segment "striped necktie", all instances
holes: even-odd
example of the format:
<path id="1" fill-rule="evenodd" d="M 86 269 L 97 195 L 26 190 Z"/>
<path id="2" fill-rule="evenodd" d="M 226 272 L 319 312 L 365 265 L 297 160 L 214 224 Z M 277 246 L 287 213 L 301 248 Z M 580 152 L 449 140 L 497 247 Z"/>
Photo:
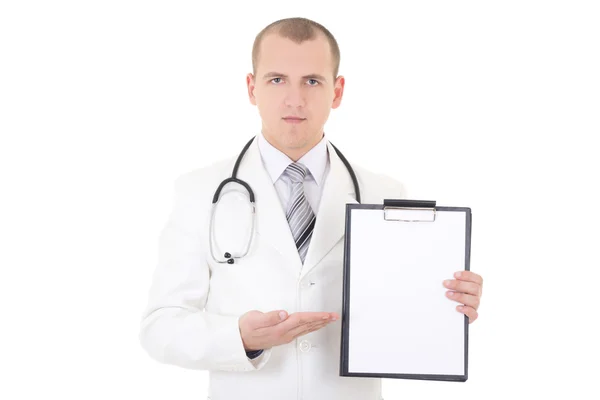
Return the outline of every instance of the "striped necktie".
<path id="1" fill-rule="evenodd" d="M 315 216 L 310 205 L 307 200 L 304 193 L 304 181 L 307 171 L 304 165 L 297 163 L 292 163 L 286 168 L 285 172 L 292 182 L 291 196 L 286 217 L 302 262 L 304 262 L 311 238 L 315 223 Z"/>

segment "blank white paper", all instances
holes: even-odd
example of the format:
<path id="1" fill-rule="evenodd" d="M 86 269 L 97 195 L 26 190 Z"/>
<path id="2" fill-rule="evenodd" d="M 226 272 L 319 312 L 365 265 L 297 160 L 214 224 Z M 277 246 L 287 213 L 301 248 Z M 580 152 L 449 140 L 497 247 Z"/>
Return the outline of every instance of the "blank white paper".
<path id="1" fill-rule="evenodd" d="M 363 209 L 351 209 L 350 245 L 348 373 L 464 375 L 465 371 L 465 316 L 456 310 L 457 302 L 445 296 L 447 289 L 443 285 L 444 279 L 454 279 L 454 272 L 465 269 L 465 250 L 466 216 L 464 211 L 437 211 L 435 222 L 405 222 L 384 220 L 383 210 Z"/>

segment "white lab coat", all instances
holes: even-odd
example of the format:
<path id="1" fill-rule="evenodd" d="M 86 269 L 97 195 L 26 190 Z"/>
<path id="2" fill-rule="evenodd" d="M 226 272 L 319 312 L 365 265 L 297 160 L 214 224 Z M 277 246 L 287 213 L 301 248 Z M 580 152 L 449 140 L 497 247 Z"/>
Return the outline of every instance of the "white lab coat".
<path id="1" fill-rule="evenodd" d="M 256 198 L 255 236 L 248 255 L 232 265 L 214 263 L 208 249 L 208 227 L 212 198 L 220 182 L 230 176 L 236 157 L 182 174 L 175 182 L 174 206 L 159 239 L 158 263 L 141 323 L 140 342 L 152 359 L 185 368 L 209 371 L 209 399 L 216 400 L 381 400 L 381 380 L 377 378 L 339 377 L 341 324 L 339 320 L 318 331 L 307 334 L 288 344 L 267 349 L 254 361 L 247 358 L 241 339 L 238 323 L 239 316 L 250 310 L 269 311 L 283 309 L 290 313 L 302 311 L 322 311 L 342 313 L 343 251 L 346 203 L 356 203 L 352 181 L 342 161 L 329 142 L 330 170 L 325 182 L 315 227 L 304 265 L 299 257 L 276 190 L 261 161 L 257 140 L 254 140 L 240 165 L 238 176 L 253 188 Z M 221 248 L 214 254 L 222 257 L 234 229 L 239 237 L 241 232 L 250 232 L 248 200 L 237 185 L 227 184 L 215 221 L 215 235 Z M 353 165 L 360 186 L 362 203 L 380 203 L 386 198 L 405 198 L 404 186 L 400 182 Z"/>

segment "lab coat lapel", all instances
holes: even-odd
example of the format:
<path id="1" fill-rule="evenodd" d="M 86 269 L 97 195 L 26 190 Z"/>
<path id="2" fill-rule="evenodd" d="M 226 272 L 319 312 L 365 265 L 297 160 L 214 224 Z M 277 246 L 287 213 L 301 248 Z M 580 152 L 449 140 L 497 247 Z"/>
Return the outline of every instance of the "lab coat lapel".
<path id="1" fill-rule="evenodd" d="M 255 229 L 261 239 L 261 244 L 268 244 L 274 247 L 287 260 L 285 264 L 291 268 L 296 277 L 300 272 L 302 265 L 296 246 L 278 195 L 271 179 L 264 167 L 258 146 L 258 138 L 255 138 L 242 161 L 238 173 L 238 177 L 250 185 L 255 195 L 256 214 Z"/>
<path id="2" fill-rule="evenodd" d="M 346 167 L 335 151 L 332 145 L 328 142 L 327 144 L 330 161 L 330 170 L 325 182 L 313 233 L 302 270 L 301 276 L 305 275 L 320 262 L 323 258 L 339 241 L 343 237 L 345 229 L 345 223 L 346 203 L 356 204 L 354 189 L 352 180 Z"/>

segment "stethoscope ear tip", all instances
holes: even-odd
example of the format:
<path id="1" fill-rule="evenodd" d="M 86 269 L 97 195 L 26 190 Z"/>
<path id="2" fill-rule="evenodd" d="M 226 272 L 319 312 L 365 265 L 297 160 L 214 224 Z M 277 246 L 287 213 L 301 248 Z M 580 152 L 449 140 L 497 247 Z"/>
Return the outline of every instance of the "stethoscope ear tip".
<path id="1" fill-rule="evenodd" d="M 227 259 L 231 258 L 231 254 L 228 252 L 227 251 L 224 255 L 225 258 Z"/>
<path id="2" fill-rule="evenodd" d="M 228 259 L 227 262 L 229 264 L 234 264 L 234 259 Z"/>

